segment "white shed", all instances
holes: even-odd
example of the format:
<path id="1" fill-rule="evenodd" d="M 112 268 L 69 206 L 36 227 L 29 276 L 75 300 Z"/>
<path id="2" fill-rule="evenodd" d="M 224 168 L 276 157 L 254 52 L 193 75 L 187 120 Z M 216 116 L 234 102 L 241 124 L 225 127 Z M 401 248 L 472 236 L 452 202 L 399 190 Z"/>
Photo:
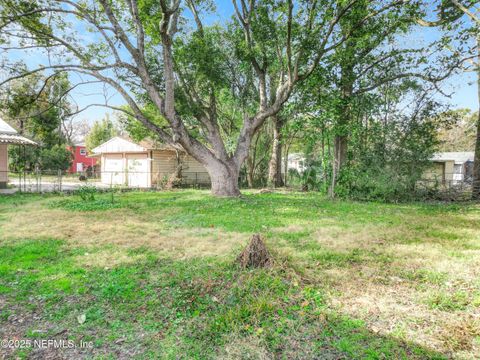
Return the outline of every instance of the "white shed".
<path id="1" fill-rule="evenodd" d="M 147 188 L 155 186 L 161 181 L 167 178 L 174 173 L 178 166 L 182 164 L 182 178 L 186 183 L 205 184 L 209 184 L 210 180 L 204 167 L 181 149 L 147 140 L 137 143 L 129 139 L 117 136 L 95 148 L 92 151 L 94 155 L 100 157 L 101 167 L 101 179 L 102 183 L 110 185 L 123 185 L 131 187 Z"/>

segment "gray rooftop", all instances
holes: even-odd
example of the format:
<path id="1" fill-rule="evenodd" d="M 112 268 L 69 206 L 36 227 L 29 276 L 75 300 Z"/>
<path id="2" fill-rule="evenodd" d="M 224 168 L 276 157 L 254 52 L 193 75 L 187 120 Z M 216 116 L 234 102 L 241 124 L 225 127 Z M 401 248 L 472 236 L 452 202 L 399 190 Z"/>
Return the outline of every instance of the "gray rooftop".
<path id="1" fill-rule="evenodd" d="M 439 152 L 441 153 L 436 153 L 432 158 L 433 161 L 453 161 L 457 164 L 462 164 L 468 161 L 473 161 L 474 159 L 474 152 Z"/>

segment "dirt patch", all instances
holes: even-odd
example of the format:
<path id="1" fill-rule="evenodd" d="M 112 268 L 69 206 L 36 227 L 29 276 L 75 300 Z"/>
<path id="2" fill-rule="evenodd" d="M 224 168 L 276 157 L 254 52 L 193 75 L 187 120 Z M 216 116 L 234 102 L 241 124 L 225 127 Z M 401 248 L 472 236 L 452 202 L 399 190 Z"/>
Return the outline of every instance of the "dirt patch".
<path id="1" fill-rule="evenodd" d="M 90 347 L 80 347 L 80 338 L 73 335 L 67 324 L 60 326 L 48 320 L 44 315 L 44 305 L 42 301 L 32 301 L 28 309 L 15 305 L 11 305 L 14 301 L 10 301 L 8 306 L 6 299 L 0 295 L 0 314 L 7 310 L 10 314 L 7 319 L 0 319 L 0 340 L 32 340 L 31 346 L 27 346 L 28 358 L 34 360 L 87 359 L 100 357 L 104 358 L 113 356 L 117 359 L 129 359 L 133 358 L 145 350 L 140 347 L 114 341 L 100 347 L 95 347 L 95 344 L 89 344 Z M 0 359 L 6 359 L 17 358 L 15 348 L 2 349 L 0 351 Z M 73 341 L 74 347 L 70 346 L 66 347 L 47 345 L 44 343 L 38 343 L 34 346 L 33 340 L 41 341 L 54 340 L 59 344 L 68 344 L 68 341 Z M 139 332 L 138 340 L 144 335 Z M 75 299 L 71 299 L 73 308 Z M 67 299 L 64 301 L 71 301 Z"/>
<path id="2" fill-rule="evenodd" d="M 267 360 L 274 359 L 273 354 L 270 354 L 266 348 L 257 337 L 251 336 L 245 338 L 239 337 L 235 337 L 231 336 L 231 338 L 227 345 L 218 353 L 217 359 L 228 360 L 244 359 L 255 360 Z"/>
<path id="3" fill-rule="evenodd" d="M 240 254 L 235 261 L 243 268 L 260 268 L 269 267 L 273 265 L 273 259 L 266 247 L 263 238 L 258 234 L 254 234 L 252 237 L 250 242 L 244 250 Z"/>

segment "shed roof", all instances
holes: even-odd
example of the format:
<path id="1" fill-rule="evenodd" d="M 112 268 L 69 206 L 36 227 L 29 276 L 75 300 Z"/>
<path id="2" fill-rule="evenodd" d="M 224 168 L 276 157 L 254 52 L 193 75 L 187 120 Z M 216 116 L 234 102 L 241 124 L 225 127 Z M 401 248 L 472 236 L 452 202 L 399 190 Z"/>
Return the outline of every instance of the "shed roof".
<path id="1" fill-rule="evenodd" d="M 433 161 L 454 161 L 456 165 L 457 164 L 462 164 L 468 161 L 473 161 L 474 159 L 474 152 L 439 152 L 441 153 L 436 153 L 432 158 Z"/>
<path id="2" fill-rule="evenodd" d="M 35 142 L 23 136 L 19 135 L 17 131 L 2 119 L 0 117 L 0 144 L 6 144 L 29 145 L 37 145 Z"/>
<path id="3" fill-rule="evenodd" d="M 141 141 L 137 143 L 130 139 L 125 137 L 116 136 L 112 138 L 106 142 L 91 150 L 93 154 L 112 153 L 132 153 L 145 152 L 151 150 L 180 150 L 181 147 L 176 148 L 170 145 L 162 144 L 150 139 L 146 139 Z"/>

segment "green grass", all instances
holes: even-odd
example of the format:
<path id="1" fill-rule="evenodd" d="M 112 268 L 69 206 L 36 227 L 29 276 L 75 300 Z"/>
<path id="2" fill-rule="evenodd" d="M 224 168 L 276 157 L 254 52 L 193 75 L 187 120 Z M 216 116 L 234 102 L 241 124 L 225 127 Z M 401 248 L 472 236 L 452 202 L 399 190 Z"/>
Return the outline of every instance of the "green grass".
<path id="1" fill-rule="evenodd" d="M 69 338 L 95 342 L 95 346 L 112 351 L 123 348 L 138 346 L 138 333 L 146 334 L 140 343 L 146 351 L 138 356 L 152 355 L 168 358 L 206 358 L 216 356 L 217 350 L 238 339 L 253 337 L 259 338 L 270 353 L 282 352 L 291 338 L 299 335 L 312 337 L 313 341 L 303 344 L 295 344 L 298 354 L 312 354 L 323 349 L 341 356 L 361 358 L 376 358 L 385 357 L 406 358 L 409 351 L 428 357 L 428 351 L 374 336 L 365 327 L 364 323 L 334 313 L 326 305 L 320 288 L 298 285 L 284 269 L 242 271 L 231 263 L 212 259 L 174 261 L 148 254 L 146 262 L 109 269 L 83 269 L 72 265 L 73 251 L 64 249 L 62 242 L 54 240 L 30 240 L 14 245 L 2 247 L 0 252 L 2 285 L 12 302 L 25 305 L 21 310 L 15 306 L 14 312 L 28 312 L 32 297 L 39 301 L 47 319 L 55 325 L 48 334 L 54 334 L 66 326 Z M 3 322 L 12 314 L 12 310 L 2 309 L 0 316 Z M 86 323 L 78 324 L 77 315 L 86 314 Z M 118 339 L 123 339 L 121 347 L 114 344 Z"/>
<path id="2" fill-rule="evenodd" d="M 241 199 L 218 199 L 198 190 L 160 193 L 133 192 L 115 195 L 114 207 L 108 207 L 110 194 L 97 195 L 94 201 L 86 202 L 75 196 L 49 196 L 19 195 L 0 198 L 0 295 L 0 339 L 14 335 L 20 338 L 48 338 L 62 336 L 77 341 L 93 341 L 94 349 L 87 356 L 95 358 L 115 358 L 121 355 L 134 358 L 197 359 L 283 358 L 422 359 L 449 358 L 456 350 L 469 351 L 459 339 L 460 349 L 434 349 L 408 336 L 400 324 L 409 319 L 400 314 L 396 332 L 380 331 L 370 322 L 372 315 L 364 317 L 347 312 L 339 304 L 350 296 L 349 290 L 368 293 L 365 283 L 382 293 L 384 288 L 400 283 L 419 297 L 411 299 L 431 311 L 468 313 L 479 306 L 478 283 L 469 283 L 472 289 L 447 294 L 447 286 L 453 275 L 448 272 L 408 265 L 409 258 L 399 257 L 397 248 L 429 244 L 444 250 L 445 259 L 451 259 L 447 253 L 454 247 L 468 261 L 468 251 L 478 238 L 475 227 L 479 207 L 429 204 L 386 205 L 382 204 L 329 201 L 316 194 L 247 194 Z M 103 236 L 95 225 L 110 222 L 121 216 L 124 238 L 130 239 L 129 229 L 136 229 L 139 222 L 149 245 L 139 244 L 133 236 L 129 243 L 89 243 L 86 234 L 77 237 L 52 219 L 59 216 L 73 226 L 92 226 L 91 236 Z M 264 233 L 277 264 L 271 269 L 242 270 L 233 263 L 235 255 L 253 231 Z M 180 243 L 169 252 L 155 247 L 156 232 L 175 238 L 182 229 L 200 232 L 190 245 L 196 249 L 193 255 L 185 256 Z M 246 240 L 218 254 L 204 251 L 203 242 L 220 244 L 228 233 Z M 450 227 L 454 223 L 473 236 L 452 236 Z M 42 220 L 46 229 L 24 220 L 19 216 Z M 23 359 L 32 353 L 27 350 L 19 350 L 13 354 Z M 408 228 L 404 228 L 406 218 L 412 220 Z M 86 322 L 80 323 L 77 318 L 83 314 Z M 16 318 L 23 318 L 22 324 L 15 323 Z"/>

